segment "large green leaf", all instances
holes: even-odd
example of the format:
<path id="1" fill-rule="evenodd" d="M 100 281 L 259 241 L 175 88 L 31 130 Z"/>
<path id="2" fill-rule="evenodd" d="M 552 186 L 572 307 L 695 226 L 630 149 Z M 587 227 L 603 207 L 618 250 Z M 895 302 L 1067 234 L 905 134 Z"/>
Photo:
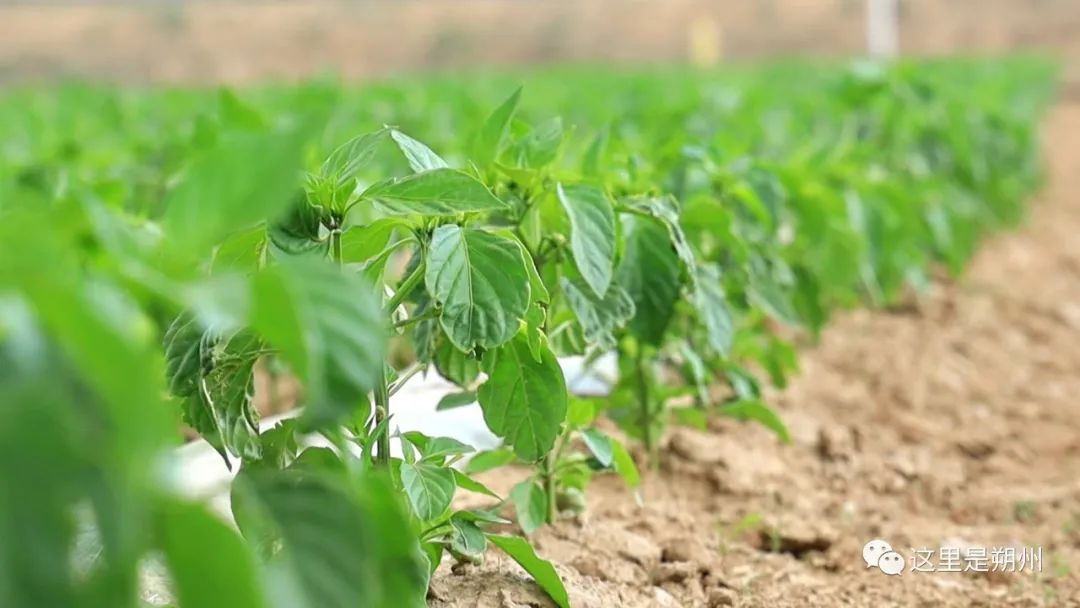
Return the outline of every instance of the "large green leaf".
<path id="1" fill-rule="evenodd" d="M 451 469 L 436 465 L 420 463 L 401 463 L 400 468 L 401 481 L 407 496 L 408 496 L 414 512 L 421 521 L 432 521 L 443 515 L 449 509 L 456 487 L 455 478 Z"/>
<path id="2" fill-rule="evenodd" d="M 253 313 L 253 325 L 270 344 L 278 349 L 305 383 L 303 420 L 310 426 L 320 427 L 344 419 L 367 399 L 367 394 L 382 377 L 383 358 L 386 351 L 387 336 L 380 307 L 373 291 L 357 277 L 343 273 L 331 264 L 307 259 L 296 259 L 265 270 L 256 277 Z"/>
<path id="3" fill-rule="evenodd" d="M 372 201 L 386 213 L 399 215 L 452 216 L 467 212 L 480 212 L 504 210 L 508 208 L 507 204 L 495 196 L 480 182 L 466 173 L 448 168 L 435 168 L 404 177 L 377 182 L 362 193 L 361 198 Z"/>
<path id="4" fill-rule="evenodd" d="M 513 340 L 498 348 L 487 351 L 483 361 L 483 368 L 489 379 L 478 389 L 478 399 L 483 412 L 485 421 L 492 432 L 505 439 L 520 459 L 536 462 L 552 448 L 566 414 L 567 406 L 567 391 L 562 371 L 554 355 L 546 345 L 542 345 L 539 360 L 534 357 L 527 336 L 519 333 Z"/>
<path id="5" fill-rule="evenodd" d="M 224 139 L 217 146 L 194 158 L 179 184 L 166 198 L 165 231 L 173 248 L 201 255 L 207 253 L 210 245 L 218 243 L 225 235 L 264 219 L 277 217 L 286 209 L 299 184 L 300 139 L 297 133 L 243 133 Z"/>
<path id="6" fill-rule="evenodd" d="M 659 344 L 672 317 L 680 288 L 679 259 L 671 244 L 668 232 L 662 224 L 651 218 L 636 216 L 623 216 L 625 250 L 616 273 L 617 283 L 625 289 L 634 303 L 636 312 L 628 325 L 631 332 L 640 339 L 650 344 Z"/>
<path id="7" fill-rule="evenodd" d="M 233 486 L 233 509 L 238 525 L 245 536 L 269 552 L 269 579 L 277 606 L 295 608 L 353 608 L 357 606 L 423 606 L 427 570 L 419 560 L 419 547 L 388 485 L 368 475 L 358 480 L 346 480 L 338 470 L 308 464 L 291 467 L 283 471 L 256 469 L 241 472 Z"/>
<path id="8" fill-rule="evenodd" d="M 570 219 L 571 231 L 570 236 L 571 250 L 576 264 L 583 277 L 597 297 L 603 298 L 612 280 L 616 247 L 616 236 L 615 217 L 611 202 L 602 189 L 586 185 L 565 186 L 557 184 L 558 198 Z"/>
<path id="9" fill-rule="evenodd" d="M 461 350 L 470 352 L 478 347 L 493 348 L 507 342 L 516 332 L 529 304 L 530 292 L 529 278 L 521 248 L 515 241 L 485 231 L 446 224 L 435 230 L 428 254 L 425 279 L 428 291 L 442 307 L 440 322 L 448 338 Z"/>
<path id="10" fill-rule="evenodd" d="M 214 606 L 218 605 L 233 608 L 263 608 L 267 605 L 253 554 L 236 532 L 225 523 L 209 513 L 204 506 L 169 500 L 164 506 L 158 524 L 158 543 L 167 563 L 179 605 L 185 607 Z"/>
<path id="11" fill-rule="evenodd" d="M 534 549 L 527 540 L 516 536 L 489 535 L 488 540 L 507 554 L 526 570 L 538 584 L 560 608 L 570 608 L 570 601 L 565 587 L 551 563 L 537 556 Z"/>
<path id="12" fill-rule="evenodd" d="M 635 306 L 633 301 L 621 285 L 612 285 L 601 299 L 585 286 L 580 287 L 572 280 L 562 276 L 560 283 L 564 296 L 580 323 L 587 343 L 608 351 L 616 346 L 615 332 L 626 324 L 635 315 Z"/>

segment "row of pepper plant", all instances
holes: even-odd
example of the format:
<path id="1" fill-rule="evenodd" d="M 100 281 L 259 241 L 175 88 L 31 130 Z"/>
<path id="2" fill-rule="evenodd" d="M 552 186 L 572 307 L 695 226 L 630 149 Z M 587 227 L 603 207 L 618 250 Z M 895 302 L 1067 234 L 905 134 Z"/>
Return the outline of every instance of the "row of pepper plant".
<path id="1" fill-rule="evenodd" d="M 0 500 L 0 604 L 14 606 L 137 606 L 146 556 L 159 555 L 169 573 L 172 601 L 181 606 L 423 606 L 431 576 L 443 561 L 478 562 L 492 546 L 518 562 L 560 607 L 571 602 L 556 572 L 522 536 L 584 507 L 587 485 L 598 472 L 618 473 L 632 491 L 640 482 L 639 466 L 658 467 L 670 424 L 705 425 L 714 414 L 754 420 L 789 440 L 781 418 L 762 400 L 762 377 L 781 387 L 797 366 L 791 336 L 818 335 L 832 309 L 867 302 L 886 306 L 927 283 L 934 263 L 959 273 L 982 233 L 1015 221 L 1038 178 L 1036 122 L 1049 93 L 1049 70 L 1040 64 L 951 62 L 816 68 L 800 65 L 762 68 L 718 81 L 714 75 L 677 70 L 632 75 L 571 71 L 537 76 L 488 113 L 492 92 L 509 90 L 504 78 L 375 86 L 358 94 L 325 81 L 286 91 L 149 94 L 145 99 L 73 86 L 53 101 L 18 91 L 0 105 L 0 126 L 10 137 L 0 162 L 0 387 L 7 412 L 0 430 L 0 478 L 9 489 Z M 459 387 L 438 409 L 477 404 L 501 447 L 479 453 L 459 440 L 397 429 L 394 396 L 416 375 L 433 372 Z M 238 470 L 229 492 L 238 533 L 161 474 L 178 426 L 173 411 Z M 286 370 L 303 386 L 298 415 L 265 429 L 255 405 L 257 383 L 268 370 Z M 570 394 L 560 359 L 615 360 L 617 373 L 603 397 Z M 506 497 L 490 490 L 476 474 L 509 463 L 528 467 Z M 486 508 L 458 508 L 460 491 L 484 496 Z M 12 108 L 39 108 L 15 121 Z M 342 136 L 360 124 L 385 125 Z"/>

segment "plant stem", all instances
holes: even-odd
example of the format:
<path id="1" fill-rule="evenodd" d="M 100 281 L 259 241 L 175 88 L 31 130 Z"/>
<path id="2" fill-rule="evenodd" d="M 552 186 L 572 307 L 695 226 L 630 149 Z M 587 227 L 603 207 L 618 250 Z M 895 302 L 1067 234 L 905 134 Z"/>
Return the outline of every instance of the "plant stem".
<path id="1" fill-rule="evenodd" d="M 565 431 L 557 438 L 552 450 L 543 460 L 543 480 L 548 501 L 547 516 L 547 524 L 554 524 L 558 518 L 557 491 L 557 473 L 560 468 L 559 463 L 563 449 L 569 441 L 569 425 L 567 425 Z"/>
<path id="2" fill-rule="evenodd" d="M 376 387 L 374 396 L 375 400 L 374 423 L 378 433 L 376 440 L 377 453 L 374 460 L 378 464 L 389 465 L 390 443 L 390 432 L 388 427 L 383 427 L 382 423 L 386 420 L 389 410 L 389 391 L 387 383 L 388 379 L 387 366 L 383 363 L 381 377 Z"/>
<path id="3" fill-rule="evenodd" d="M 635 356 L 635 375 L 637 382 L 637 394 L 643 434 L 643 439 L 647 452 L 650 466 L 656 467 L 657 461 L 657 448 L 649 396 L 648 380 L 646 374 L 644 355 L 644 349 L 639 348 Z"/>
<path id="4" fill-rule="evenodd" d="M 374 423 L 376 429 L 380 429 L 376 438 L 377 453 L 375 459 L 376 463 L 388 464 L 390 451 L 390 429 L 382 426 L 389 414 L 389 404 L 390 394 L 388 366 L 384 363 L 382 369 L 381 378 L 375 389 L 375 400 Z M 422 259 L 414 270 L 408 275 L 385 305 L 384 312 L 390 315 L 423 280 L 425 265 Z"/>
<path id="5" fill-rule="evenodd" d="M 396 309 L 415 288 L 420 284 L 424 277 L 425 264 L 422 260 L 412 272 L 404 280 L 387 303 L 385 309 L 388 314 Z"/>
<path id="6" fill-rule="evenodd" d="M 393 329 L 401 329 L 422 321 L 437 318 L 439 314 L 435 311 L 428 311 L 426 313 L 408 318 L 398 322 L 393 325 Z"/>
<path id="7" fill-rule="evenodd" d="M 343 259 L 341 236 L 342 234 L 339 228 L 335 227 L 330 232 L 329 239 L 330 253 L 333 261 L 340 267 L 343 263 L 342 257 Z"/>
<path id="8" fill-rule="evenodd" d="M 425 369 L 425 365 L 416 363 L 403 372 L 393 384 L 389 386 L 388 392 L 389 396 L 393 396 L 397 392 L 404 386 L 409 379 Z"/>

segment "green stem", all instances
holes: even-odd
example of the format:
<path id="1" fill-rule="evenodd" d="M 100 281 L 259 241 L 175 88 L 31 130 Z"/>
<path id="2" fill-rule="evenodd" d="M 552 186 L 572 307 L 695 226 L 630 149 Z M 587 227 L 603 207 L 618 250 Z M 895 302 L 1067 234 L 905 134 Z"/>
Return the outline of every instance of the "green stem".
<path id="1" fill-rule="evenodd" d="M 424 277 L 425 263 L 422 261 L 404 280 L 387 303 L 385 309 L 389 313 L 396 309 L 405 299 L 422 281 Z"/>
<path id="2" fill-rule="evenodd" d="M 393 329 L 401 329 L 422 321 L 432 319 L 438 317 L 438 313 L 435 311 L 428 311 L 426 313 L 408 318 L 398 322 L 393 325 Z"/>
<path id="3" fill-rule="evenodd" d="M 556 523 L 558 516 L 557 493 L 557 473 L 560 469 L 560 461 L 563 449 L 569 441 L 569 424 L 564 433 L 557 438 L 552 450 L 544 459 L 542 476 L 548 501 L 547 516 L 547 523 L 552 524 Z"/>
<path id="4" fill-rule="evenodd" d="M 330 251 L 332 259 L 339 267 L 343 264 L 341 233 L 340 229 L 335 228 L 330 232 L 329 239 Z"/>
<path id="5" fill-rule="evenodd" d="M 378 434 L 376 441 L 377 452 L 375 458 L 377 464 L 389 465 L 390 443 L 390 432 L 388 427 L 383 427 L 382 423 L 387 418 L 389 410 L 389 391 L 387 383 L 388 378 L 387 367 L 384 363 L 382 370 L 381 377 L 375 389 L 375 404 L 374 421 Z"/>
<path id="6" fill-rule="evenodd" d="M 643 439 L 647 452 L 650 466 L 657 466 L 657 448 L 649 396 L 649 390 L 644 357 L 644 349 L 639 348 L 635 356 L 635 373 L 637 384 L 636 388 L 642 427 Z"/>
<path id="7" fill-rule="evenodd" d="M 419 364 L 414 364 L 403 373 L 399 377 L 393 384 L 389 386 L 388 392 L 389 396 L 393 396 L 397 392 L 405 385 L 407 381 L 418 373 L 424 370 L 426 366 Z"/>
<path id="8" fill-rule="evenodd" d="M 386 420 L 389 414 L 389 406 L 390 392 L 388 367 L 384 362 L 380 380 L 375 389 L 375 405 L 374 420 L 375 428 L 380 430 L 376 439 L 377 452 L 375 461 L 379 463 L 388 464 L 390 451 L 390 433 L 389 428 L 381 427 L 382 423 Z M 425 264 L 421 261 L 399 286 L 393 295 L 386 304 L 384 311 L 388 315 L 404 302 L 405 298 L 423 281 Z"/>

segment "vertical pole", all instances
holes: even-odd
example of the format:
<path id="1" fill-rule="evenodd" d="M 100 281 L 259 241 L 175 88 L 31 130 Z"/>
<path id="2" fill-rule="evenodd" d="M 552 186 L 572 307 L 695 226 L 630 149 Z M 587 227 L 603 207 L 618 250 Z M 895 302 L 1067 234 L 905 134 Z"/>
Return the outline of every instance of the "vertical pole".
<path id="1" fill-rule="evenodd" d="M 899 0 L 867 0 L 866 18 L 867 48 L 870 55 L 876 57 L 895 57 L 899 50 L 899 12 L 898 8 Z"/>

